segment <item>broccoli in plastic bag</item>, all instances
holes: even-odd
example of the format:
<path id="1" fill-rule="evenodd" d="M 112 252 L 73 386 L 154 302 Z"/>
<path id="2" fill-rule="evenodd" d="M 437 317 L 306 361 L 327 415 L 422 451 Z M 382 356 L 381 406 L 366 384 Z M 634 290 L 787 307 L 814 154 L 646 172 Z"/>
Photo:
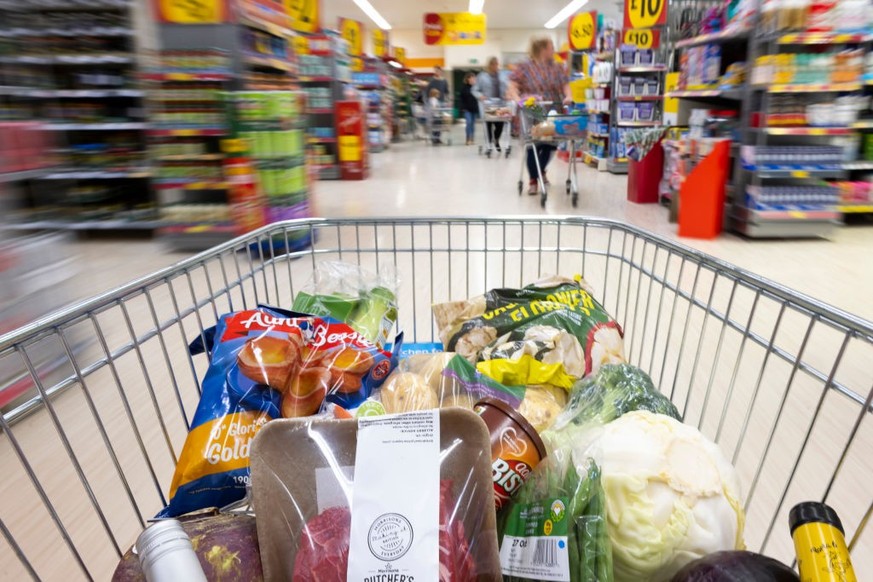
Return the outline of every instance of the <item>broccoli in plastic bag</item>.
<path id="1" fill-rule="evenodd" d="M 613 364 L 602 366 L 598 372 L 579 381 L 573 386 L 567 407 L 555 422 L 554 430 L 559 430 L 569 424 L 582 425 L 593 421 L 602 424 L 612 421 L 628 412 L 642 410 L 666 415 L 681 421 L 679 412 L 670 400 L 656 389 L 650 377 L 642 370 L 630 364 Z"/>
<path id="2" fill-rule="evenodd" d="M 579 464 L 572 462 L 569 448 L 545 458 L 500 517 L 499 530 L 501 534 L 500 554 L 504 580 L 510 582 L 529 582 L 543 580 L 569 580 L 573 582 L 613 582 L 612 553 L 607 531 L 605 496 L 601 482 L 601 473 L 599 468 L 590 458 Z"/>

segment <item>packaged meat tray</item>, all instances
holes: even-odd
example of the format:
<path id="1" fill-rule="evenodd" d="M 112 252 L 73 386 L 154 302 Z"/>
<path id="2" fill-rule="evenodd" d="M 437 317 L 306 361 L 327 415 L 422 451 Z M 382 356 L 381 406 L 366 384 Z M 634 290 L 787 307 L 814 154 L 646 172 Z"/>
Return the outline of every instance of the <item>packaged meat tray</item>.
<path id="1" fill-rule="evenodd" d="M 483 421 L 470 410 L 453 408 L 348 420 L 321 418 L 279 420 L 266 424 L 251 444 L 252 491 L 265 579 L 328 582 L 351 580 L 431 580 L 445 582 L 501 579 L 491 474 L 490 436 Z"/>

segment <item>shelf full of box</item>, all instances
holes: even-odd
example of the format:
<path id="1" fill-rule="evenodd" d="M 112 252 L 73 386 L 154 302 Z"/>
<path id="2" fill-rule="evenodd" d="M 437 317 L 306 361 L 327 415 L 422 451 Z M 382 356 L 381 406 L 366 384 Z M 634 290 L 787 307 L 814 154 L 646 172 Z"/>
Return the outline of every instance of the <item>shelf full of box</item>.
<path id="1" fill-rule="evenodd" d="M 335 122 L 335 102 L 343 98 L 346 86 L 352 82 L 347 41 L 331 35 L 323 34 L 314 35 L 301 35 L 307 41 L 307 55 L 298 55 L 299 72 L 302 88 L 307 95 L 306 115 L 309 126 L 309 138 L 306 142 L 310 169 L 317 178 L 323 180 L 340 180 Z"/>
<path id="2" fill-rule="evenodd" d="M 369 151 L 375 153 L 385 151 L 389 146 L 392 140 L 392 113 L 393 105 L 388 82 L 388 65 L 380 59 L 365 57 L 363 61 L 363 71 L 352 72 L 352 84 L 364 97 L 366 104 L 368 147 Z"/>
<path id="3" fill-rule="evenodd" d="M 659 50 L 639 51 L 633 47 L 620 46 L 615 49 L 614 61 L 616 65 L 611 89 L 610 110 L 610 128 L 609 153 L 606 165 L 608 171 L 614 174 L 625 174 L 628 170 L 628 162 L 625 154 L 622 136 L 625 130 L 634 127 L 653 127 L 661 124 L 663 113 L 663 100 L 664 74 L 667 70 L 667 66 L 658 61 L 664 61 L 665 53 Z M 649 104 L 652 112 L 648 119 L 637 119 L 639 111 L 636 102 Z M 628 106 L 634 106 L 634 119 L 622 120 L 622 111 L 627 111 Z M 628 90 L 621 90 L 623 78 L 631 79 Z M 642 80 L 644 89 L 638 92 L 636 79 Z M 649 91 L 650 81 L 657 83 L 657 91 Z"/>
<path id="4" fill-rule="evenodd" d="M 47 139 L 58 145 L 51 167 L 5 175 L 3 181 L 35 180 L 28 183 L 29 195 L 22 213 L 16 228 L 22 230 L 52 229 L 75 230 L 132 230 L 152 228 L 153 195 L 149 185 L 150 172 L 143 166 L 146 158 L 145 139 L 146 119 L 127 113 L 141 110 L 144 95 L 136 82 L 136 60 L 133 41 L 134 15 L 131 2 L 75 3 L 69 0 L 60 0 L 50 6 L 33 3 L 16 3 L 5 10 L 0 32 L 9 52 L 0 59 L 4 65 L 27 67 L 31 79 L 19 78 L 0 89 L 4 101 L 20 108 L 38 106 L 51 121 L 41 125 Z M 78 37 L 92 38 L 91 52 L 72 52 L 83 49 Z M 100 197 L 79 195 L 90 190 L 100 190 Z M 98 214 L 107 215 L 105 220 L 94 221 L 86 218 Z M 70 116 L 69 111 L 82 110 L 79 116 Z M 110 215 L 117 210 L 117 219 Z"/>
<path id="5" fill-rule="evenodd" d="M 738 159 L 737 168 L 742 171 L 739 181 L 738 195 L 734 197 L 731 215 L 733 229 L 753 238 L 788 237 L 828 237 L 840 223 L 841 216 L 855 209 L 845 210 L 838 202 L 809 206 L 787 206 L 774 209 L 751 207 L 744 196 L 750 185 L 760 184 L 762 180 L 789 180 L 796 185 L 807 184 L 811 181 L 848 178 L 853 167 L 864 168 L 863 161 L 853 166 L 853 162 L 833 164 L 829 167 L 798 166 L 794 168 L 763 168 L 749 165 Z M 788 78 L 786 82 L 753 84 L 751 68 L 746 79 L 749 87 L 744 106 L 749 111 L 761 111 L 763 128 L 746 126 L 744 143 L 760 147 L 770 144 L 813 146 L 862 131 L 860 127 L 845 124 L 829 126 L 791 126 L 771 125 L 766 118 L 774 95 L 852 94 L 860 92 L 864 85 L 861 76 L 856 80 L 844 77 L 825 83 L 803 83 Z M 750 55 L 756 57 L 805 49 L 818 54 L 828 49 L 852 45 L 865 45 L 873 39 L 868 33 L 844 33 L 792 32 L 750 36 Z"/>

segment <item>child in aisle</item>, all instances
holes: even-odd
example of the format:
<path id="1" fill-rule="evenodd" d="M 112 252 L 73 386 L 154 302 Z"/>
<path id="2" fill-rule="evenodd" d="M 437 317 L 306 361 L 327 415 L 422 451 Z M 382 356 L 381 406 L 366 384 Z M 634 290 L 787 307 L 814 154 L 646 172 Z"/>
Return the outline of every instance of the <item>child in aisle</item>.
<path id="1" fill-rule="evenodd" d="M 475 128 L 476 119 L 479 115 L 479 103 L 474 94 L 474 86 L 476 82 L 476 74 L 471 72 L 465 75 L 464 82 L 460 91 L 460 108 L 464 115 L 466 123 L 466 144 L 471 146 L 474 142 Z"/>

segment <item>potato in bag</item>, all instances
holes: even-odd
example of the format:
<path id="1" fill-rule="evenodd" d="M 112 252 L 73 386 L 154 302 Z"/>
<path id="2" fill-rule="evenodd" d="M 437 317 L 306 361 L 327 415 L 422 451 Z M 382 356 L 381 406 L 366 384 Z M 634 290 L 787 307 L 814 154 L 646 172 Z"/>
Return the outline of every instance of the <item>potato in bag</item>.
<path id="1" fill-rule="evenodd" d="M 348 325 L 326 317 L 305 316 L 295 317 L 277 310 L 260 308 L 222 316 L 217 326 L 203 335 L 213 338 L 210 364 L 202 384 L 202 394 L 172 480 L 169 505 L 158 515 L 172 517 L 210 507 L 222 507 L 243 498 L 249 477 L 249 452 L 251 439 L 271 419 L 312 416 L 328 405 L 352 409 L 366 400 L 374 389 L 382 384 L 396 364 L 396 354 L 380 349 Z M 402 341 L 395 341 L 396 350 L 400 348 Z M 200 348 L 192 344 L 192 353 Z"/>

